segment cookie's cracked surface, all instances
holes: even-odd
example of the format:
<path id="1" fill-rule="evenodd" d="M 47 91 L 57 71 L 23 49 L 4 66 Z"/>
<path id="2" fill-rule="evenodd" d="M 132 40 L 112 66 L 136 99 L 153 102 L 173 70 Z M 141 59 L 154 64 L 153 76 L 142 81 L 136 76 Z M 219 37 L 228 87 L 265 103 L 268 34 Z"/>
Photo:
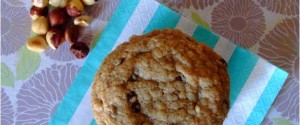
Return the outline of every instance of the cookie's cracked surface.
<path id="1" fill-rule="evenodd" d="M 207 46 L 194 40 L 192 37 L 188 36 L 177 30 L 166 29 L 161 31 L 157 30 L 141 36 L 133 36 L 129 41 L 122 44 L 106 57 L 95 77 L 94 83 L 92 87 L 92 104 L 95 120 L 102 125 L 122 124 L 126 125 L 161 124 L 200 124 L 204 125 L 213 124 L 221 124 L 225 118 L 229 108 L 229 77 L 227 72 L 226 63 L 223 59 Z"/>

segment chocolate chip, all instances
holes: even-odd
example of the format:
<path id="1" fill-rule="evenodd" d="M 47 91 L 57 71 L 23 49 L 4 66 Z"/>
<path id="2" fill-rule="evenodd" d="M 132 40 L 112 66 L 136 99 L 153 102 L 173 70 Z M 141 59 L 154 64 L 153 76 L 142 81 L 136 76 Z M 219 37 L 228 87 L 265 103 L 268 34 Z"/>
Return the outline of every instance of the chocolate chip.
<path id="1" fill-rule="evenodd" d="M 125 60 L 125 58 L 121 58 L 120 60 L 120 64 L 122 64 Z"/>
<path id="2" fill-rule="evenodd" d="M 223 105 L 224 103 L 228 109 L 229 107 L 228 101 L 224 99 L 223 101 Z"/>
<path id="3" fill-rule="evenodd" d="M 137 102 L 134 102 L 131 106 L 133 112 L 136 113 L 140 112 L 141 108 L 141 107 L 140 103 L 136 101 Z"/>
<path id="4" fill-rule="evenodd" d="M 182 81 L 182 77 L 180 76 L 178 76 L 174 79 L 177 81 Z"/>
<path id="5" fill-rule="evenodd" d="M 127 95 L 127 99 L 129 100 L 134 97 L 137 96 L 135 92 L 133 91 L 129 92 Z"/>
<path id="6" fill-rule="evenodd" d="M 136 81 L 137 77 L 134 73 L 128 80 L 129 81 Z"/>
<path id="7" fill-rule="evenodd" d="M 227 62 L 222 58 L 218 60 L 222 63 L 223 63 L 223 65 L 227 66 Z"/>

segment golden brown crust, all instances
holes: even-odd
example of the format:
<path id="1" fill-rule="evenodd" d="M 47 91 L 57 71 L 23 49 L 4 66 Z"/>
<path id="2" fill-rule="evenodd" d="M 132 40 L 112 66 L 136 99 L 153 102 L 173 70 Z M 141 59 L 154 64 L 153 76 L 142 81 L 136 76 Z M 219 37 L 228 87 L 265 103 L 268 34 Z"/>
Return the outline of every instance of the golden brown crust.
<path id="1" fill-rule="evenodd" d="M 141 36 L 133 36 L 129 41 L 124 43 L 119 46 L 110 54 L 105 59 L 96 75 L 92 89 L 92 105 L 95 118 L 98 123 L 102 125 L 121 124 L 131 125 L 143 124 L 221 124 L 225 118 L 229 108 L 229 77 L 227 72 L 226 63 L 223 59 L 207 46 L 198 42 L 191 37 L 184 34 L 178 30 L 165 29 L 160 31 L 156 30 Z"/>

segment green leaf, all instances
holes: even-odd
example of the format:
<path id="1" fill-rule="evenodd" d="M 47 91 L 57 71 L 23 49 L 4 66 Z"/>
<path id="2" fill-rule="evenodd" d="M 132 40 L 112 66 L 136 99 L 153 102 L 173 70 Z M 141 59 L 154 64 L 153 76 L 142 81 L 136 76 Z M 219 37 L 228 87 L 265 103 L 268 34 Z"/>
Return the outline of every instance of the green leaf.
<path id="1" fill-rule="evenodd" d="M 284 118 L 274 118 L 273 121 L 275 124 L 276 125 L 293 125 L 291 122 Z"/>
<path id="2" fill-rule="evenodd" d="M 14 76 L 12 72 L 6 64 L 2 63 L 1 64 L 1 86 L 5 86 L 14 87 Z"/>
<path id="3" fill-rule="evenodd" d="M 19 53 L 20 59 L 17 63 L 16 70 L 16 79 L 19 80 L 24 80 L 31 76 L 36 70 L 40 65 L 41 61 L 41 57 L 40 57 L 39 53 L 33 52 L 29 50 L 28 50 L 26 46 L 24 46 L 20 49 Z"/>
<path id="4" fill-rule="evenodd" d="M 199 15 L 193 12 L 191 12 L 191 17 L 194 22 L 198 24 L 207 29 L 211 29 L 209 24 L 202 19 Z"/>

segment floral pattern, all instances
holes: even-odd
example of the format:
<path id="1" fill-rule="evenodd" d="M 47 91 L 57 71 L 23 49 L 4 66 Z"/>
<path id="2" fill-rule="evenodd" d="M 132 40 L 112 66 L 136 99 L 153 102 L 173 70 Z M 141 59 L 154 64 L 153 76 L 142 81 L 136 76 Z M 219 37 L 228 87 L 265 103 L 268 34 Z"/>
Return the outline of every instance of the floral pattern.
<path id="1" fill-rule="evenodd" d="M 259 41 L 259 38 L 264 34 L 265 26 L 266 28 L 263 12 L 259 6 L 252 1 L 250 0 L 224 0 L 224 2 L 222 2 L 212 10 L 212 20 L 211 24 L 212 26 L 212 30 L 216 33 L 232 41 L 237 43 L 244 47 L 248 48 L 252 46 Z"/>
<path id="2" fill-rule="evenodd" d="M 1 51 L 2 55 L 8 55 L 17 51 L 26 41 L 30 34 L 31 27 L 30 27 L 31 19 L 28 12 L 25 7 L 20 7 L 12 6 L 8 4 L 4 1 L 1 1 L 1 46 Z"/>
<path id="3" fill-rule="evenodd" d="M 12 125 L 14 121 L 13 122 L 14 118 L 14 112 L 12 104 L 8 96 L 5 92 L 4 88 L 1 88 L 1 125 Z"/>
<path id="4" fill-rule="evenodd" d="M 17 96 L 17 107 L 16 120 L 16 124 L 37 124 L 39 125 L 44 124 L 48 124 L 49 120 L 53 114 L 64 95 L 70 84 L 77 73 L 78 69 L 78 66 L 73 65 L 69 63 L 65 65 L 52 65 L 51 67 L 41 71 L 41 73 L 35 75 L 29 80 L 23 84 Z"/>
<path id="5" fill-rule="evenodd" d="M 261 6 L 265 7 L 269 10 L 273 12 L 282 14 L 291 15 L 297 15 L 300 13 L 298 12 L 299 6 L 299 1 L 295 0 L 258 0 L 258 2 L 259 2 Z"/>
<path id="6" fill-rule="evenodd" d="M 298 26 L 299 28 L 299 22 L 297 18 L 289 18 L 284 20 L 280 23 L 276 25 L 274 29 L 269 32 L 262 40 L 260 43 L 259 54 L 260 55 L 270 61 L 276 65 L 281 67 L 289 72 L 290 74 L 286 82 L 283 87 L 283 89 L 276 99 L 275 104 L 278 111 L 282 112 L 282 115 L 287 117 L 288 115 L 291 120 L 298 120 L 299 114 L 299 97 L 298 99 L 299 92 L 298 87 L 299 89 L 299 55 L 298 57 L 299 51 L 299 34 L 298 36 L 299 31 Z"/>
<path id="7" fill-rule="evenodd" d="M 69 61 L 77 59 L 74 57 L 76 56 L 73 56 L 69 50 L 71 45 L 69 43 L 65 42 L 55 50 L 51 49 L 49 46 L 44 53 L 45 53 L 45 55 L 54 60 L 59 61 Z"/>
<path id="8" fill-rule="evenodd" d="M 16 6 L 21 7 L 26 5 L 18 0 L 4 0 L 5 2 L 11 6 Z"/>
<path id="9" fill-rule="evenodd" d="M 219 1 L 220 0 L 157 0 L 164 3 L 165 3 L 170 7 L 174 7 L 174 6 L 178 8 L 185 7 L 183 8 L 188 8 L 193 7 L 195 9 L 199 9 L 203 10 L 205 8 L 209 6 L 211 6 L 215 3 Z"/>

